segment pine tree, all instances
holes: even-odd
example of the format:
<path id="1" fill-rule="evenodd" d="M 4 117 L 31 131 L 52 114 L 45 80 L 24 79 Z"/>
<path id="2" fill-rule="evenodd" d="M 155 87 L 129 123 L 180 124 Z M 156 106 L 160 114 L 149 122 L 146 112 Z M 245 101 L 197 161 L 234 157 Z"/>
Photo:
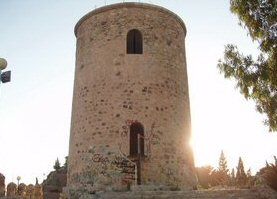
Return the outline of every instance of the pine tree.
<path id="1" fill-rule="evenodd" d="M 229 182 L 229 177 L 230 179 L 228 172 L 229 174 L 229 170 L 227 165 L 227 161 L 223 151 L 222 149 L 219 160 L 219 165 L 218 170 L 220 178 L 220 183 L 223 185 L 227 185 Z"/>
<path id="2" fill-rule="evenodd" d="M 56 171 L 60 169 L 61 168 L 60 163 L 58 158 L 57 158 L 53 167 Z"/>
<path id="3" fill-rule="evenodd" d="M 247 182 L 247 177 L 245 173 L 244 168 L 243 162 L 240 156 L 239 159 L 239 160 L 237 168 L 236 179 L 236 185 L 239 186 L 245 186 Z"/>
<path id="4" fill-rule="evenodd" d="M 228 174 L 229 170 L 227 165 L 227 161 L 223 151 L 222 149 L 219 160 L 219 171 L 221 171 L 227 174 Z"/>

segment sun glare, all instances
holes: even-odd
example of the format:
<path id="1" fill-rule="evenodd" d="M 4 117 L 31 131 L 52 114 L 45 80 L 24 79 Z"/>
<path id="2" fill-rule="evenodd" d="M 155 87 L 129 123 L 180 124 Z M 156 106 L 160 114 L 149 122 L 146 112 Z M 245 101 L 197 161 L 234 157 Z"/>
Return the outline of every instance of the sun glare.
<path id="1" fill-rule="evenodd" d="M 217 157 L 219 153 L 218 149 L 215 145 L 215 143 L 212 143 L 209 136 L 206 134 L 200 134 L 200 135 L 195 133 L 192 137 L 191 142 L 192 147 L 193 147 L 195 163 L 196 166 L 202 166 L 209 165 L 216 166 L 217 162 Z"/>

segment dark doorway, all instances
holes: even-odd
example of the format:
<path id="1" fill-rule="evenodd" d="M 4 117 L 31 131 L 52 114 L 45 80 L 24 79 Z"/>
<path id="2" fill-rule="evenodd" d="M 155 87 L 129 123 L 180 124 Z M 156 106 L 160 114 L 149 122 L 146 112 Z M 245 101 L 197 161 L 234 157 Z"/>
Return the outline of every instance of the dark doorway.
<path id="1" fill-rule="evenodd" d="M 136 156 L 139 154 L 138 152 L 139 147 L 140 149 L 140 155 L 143 156 L 144 156 L 144 129 L 142 124 L 138 122 L 134 122 L 136 123 L 132 123 L 130 127 L 130 156 Z M 140 140 L 138 140 L 138 135 L 140 135 Z M 140 147 L 138 145 L 140 142 Z"/>
<path id="2" fill-rule="evenodd" d="M 130 30 L 127 35 L 127 54 L 142 54 L 143 52 L 143 41 L 141 32 L 139 30 L 133 29 L 134 30 Z"/>
<path id="3" fill-rule="evenodd" d="M 140 185 L 141 185 L 141 157 L 145 156 L 144 155 L 144 129 L 142 124 L 138 122 L 135 122 L 131 124 L 130 129 L 130 156 L 136 159 L 137 169 L 137 184 Z"/>

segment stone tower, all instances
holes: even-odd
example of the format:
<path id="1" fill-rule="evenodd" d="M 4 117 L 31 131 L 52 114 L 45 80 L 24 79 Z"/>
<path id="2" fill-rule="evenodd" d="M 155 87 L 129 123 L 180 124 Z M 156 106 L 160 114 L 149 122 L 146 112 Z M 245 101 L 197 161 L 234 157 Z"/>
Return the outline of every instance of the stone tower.
<path id="1" fill-rule="evenodd" d="M 185 45 L 186 28 L 183 22 L 177 15 L 166 9 L 158 6 L 141 3 L 119 3 L 95 9 L 80 19 L 75 28 L 75 34 L 77 38 L 76 63 L 72 115 L 69 155 L 68 188 L 73 189 L 111 189 L 138 184 L 156 186 L 177 186 L 181 188 L 191 188 L 196 184 L 192 151 L 189 145 L 190 137 L 190 110 L 186 64 Z"/>

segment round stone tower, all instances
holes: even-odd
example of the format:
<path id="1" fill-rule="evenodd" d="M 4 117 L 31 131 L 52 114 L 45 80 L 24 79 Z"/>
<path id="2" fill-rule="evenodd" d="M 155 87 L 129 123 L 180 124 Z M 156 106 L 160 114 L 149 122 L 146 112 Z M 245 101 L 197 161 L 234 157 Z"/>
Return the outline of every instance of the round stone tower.
<path id="1" fill-rule="evenodd" d="M 196 183 L 194 172 L 193 154 L 189 144 L 190 138 L 190 111 L 185 49 L 186 28 L 183 22 L 176 14 L 162 7 L 141 3 L 121 3 L 107 6 L 96 9 L 81 18 L 75 28 L 75 34 L 77 38 L 76 63 L 69 154 L 68 187 L 72 189 L 105 189 L 109 188 L 115 189 L 121 186 L 140 185 L 163 186 L 175 186 L 181 188 L 192 188 Z"/>

